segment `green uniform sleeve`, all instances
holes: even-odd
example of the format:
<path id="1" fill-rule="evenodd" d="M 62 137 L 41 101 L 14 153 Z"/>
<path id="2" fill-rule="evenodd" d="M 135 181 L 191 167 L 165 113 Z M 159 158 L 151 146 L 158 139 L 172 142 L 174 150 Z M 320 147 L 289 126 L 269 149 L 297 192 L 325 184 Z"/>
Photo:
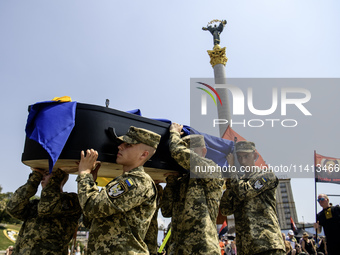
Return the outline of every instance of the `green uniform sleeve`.
<path id="1" fill-rule="evenodd" d="M 211 186 L 212 181 L 216 186 L 223 186 L 223 180 L 221 174 L 218 170 L 218 165 L 213 161 L 209 159 L 202 157 L 193 151 L 186 147 L 186 143 L 182 140 L 179 133 L 175 131 L 170 131 L 169 148 L 172 158 L 181 166 L 185 169 L 191 172 L 191 177 L 198 178 L 202 179 L 207 185 Z"/>
<path id="2" fill-rule="evenodd" d="M 220 204 L 220 210 L 222 215 L 226 216 L 234 214 L 234 213 L 237 208 L 235 205 L 236 200 L 233 193 L 232 193 L 230 189 L 227 188 L 224 192 L 221 199 Z"/>
<path id="3" fill-rule="evenodd" d="M 218 215 L 219 211 L 221 195 L 222 195 L 222 188 L 224 181 L 222 178 L 215 178 L 213 179 L 201 179 L 201 182 L 203 187 L 206 200 L 208 208 L 209 214 L 212 218 L 212 219 L 216 219 Z"/>
<path id="4" fill-rule="evenodd" d="M 190 170 L 190 151 L 191 150 L 186 147 L 186 143 L 182 140 L 179 133 L 175 131 L 170 131 L 169 148 L 172 158 L 174 158 L 178 164 L 187 170 Z"/>
<path id="5" fill-rule="evenodd" d="M 192 180 L 196 180 L 194 185 L 198 185 L 204 190 L 204 194 L 207 205 L 209 209 L 209 213 L 213 219 L 214 218 L 217 217 L 221 194 L 222 194 L 222 188 L 224 181 L 221 177 L 221 173 L 217 171 L 217 164 L 213 161 L 209 159 L 202 157 L 193 151 L 187 148 L 185 142 L 181 138 L 179 133 L 175 131 L 170 131 L 170 139 L 169 148 L 171 155 L 176 161 L 180 165 L 187 170 L 191 171 L 190 175 Z M 167 196 L 163 198 L 166 200 L 164 204 L 169 204 L 168 208 L 170 209 L 174 198 L 174 194 L 170 194 L 178 192 L 178 189 L 173 186 L 169 185 L 168 180 L 167 181 Z M 166 206 L 163 206 L 162 213 L 164 217 L 164 214 L 169 215 L 170 210 L 166 210 Z M 211 168 L 215 170 L 215 172 L 210 172 Z M 205 172 L 201 171 L 203 168 Z M 199 168 L 197 173 L 197 168 Z"/>
<path id="6" fill-rule="evenodd" d="M 157 209 L 159 209 L 161 201 L 162 201 L 163 195 L 163 191 L 164 193 L 163 187 L 159 184 L 156 185 L 157 189 L 157 194 L 158 192 L 157 201 Z"/>
<path id="7" fill-rule="evenodd" d="M 186 148 L 186 144 L 182 140 L 179 133 L 175 131 L 170 131 L 169 148 L 172 158 L 174 158 L 178 164 L 184 168 L 184 169 L 189 170 L 190 168 L 190 150 Z M 162 200 L 160 206 L 163 217 L 172 217 L 172 212 L 174 204 L 176 197 L 176 192 L 178 192 L 179 186 L 177 181 L 178 177 L 174 176 L 168 176 L 166 179 L 167 184 L 165 187 Z"/>
<path id="8" fill-rule="evenodd" d="M 271 172 L 266 172 L 268 173 L 261 173 L 253 175 L 252 177 L 247 180 L 242 180 L 235 176 L 231 181 L 231 189 L 237 198 L 241 201 L 247 198 L 247 199 L 258 196 L 260 194 L 267 190 L 273 189 L 273 188 L 277 187 L 278 183 L 278 179 L 275 175 L 275 174 Z"/>
<path id="9" fill-rule="evenodd" d="M 100 192 L 94 182 L 91 174 L 83 174 L 77 177 L 78 185 L 78 197 L 85 216 L 91 218 L 100 218 L 112 215 L 126 212 L 148 200 L 157 194 L 154 186 L 151 181 L 139 176 L 127 176 L 113 180 L 105 187 Z"/>
<path id="10" fill-rule="evenodd" d="M 38 214 L 41 216 L 45 216 L 62 215 L 66 216 L 75 214 L 79 215 L 81 210 L 77 196 L 75 193 L 63 193 L 60 189 L 61 183 L 67 174 L 58 168 L 53 174 L 45 188 L 42 190 L 40 202 L 38 204 Z"/>
<path id="11" fill-rule="evenodd" d="M 82 215 L 82 221 L 84 225 L 87 229 L 90 229 L 91 227 L 92 221 L 93 220 L 84 215 L 84 212 Z"/>
<path id="12" fill-rule="evenodd" d="M 173 205 L 175 197 L 176 192 L 178 192 L 178 188 L 177 181 L 176 181 L 178 177 L 174 176 L 168 176 L 166 179 L 167 184 L 164 189 L 163 194 L 163 196 L 160 202 L 160 204 L 161 212 L 164 217 L 172 217 L 172 213 Z"/>
<path id="13" fill-rule="evenodd" d="M 33 171 L 30 175 L 28 180 L 26 184 L 17 189 L 11 198 L 6 207 L 7 212 L 12 216 L 16 218 L 21 220 L 25 220 L 25 216 L 27 212 L 28 209 L 29 211 L 30 198 L 35 195 L 38 189 L 38 187 L 42 179 L 43 175 L 37 171 Z"/>

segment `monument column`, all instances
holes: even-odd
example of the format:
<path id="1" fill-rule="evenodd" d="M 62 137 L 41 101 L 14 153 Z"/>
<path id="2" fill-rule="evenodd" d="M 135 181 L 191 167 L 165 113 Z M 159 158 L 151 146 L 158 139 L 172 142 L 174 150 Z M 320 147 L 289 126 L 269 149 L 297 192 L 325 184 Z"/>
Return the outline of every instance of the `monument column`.
<path id="1" fill-rule="evenodd" d="M 207 27 L 203 27 L 202 30 L 206 30 L 210 32 L 213 36 L 213 41 L 214 45 L 213 50 L 209 50 L 207 51 L 210 57 L 210 63 L 214 70 L 214 76 L 215 84 L 227 84 L 226 81 L 225 66 L 227 62 L 228 58 L 226 56 L 226 47 L 221 48 L 220 44 L 220 34 L 223 30 L 224 26 L 228 23 L 224 20 L 223 21 L 217 20 L 213 20 L 208 23 Z M 215 88 L 220 97 L 223 105 L 218 104 L 217 111 L 218 109 L 218 118 L 221 119 L 229 121 L 227 124 L 219 124 L 219 131 L 221 138 L 226 130 L 231 119 L 228 92 L 227 88 Z M 218 26 L 215 24 L 219 22 Z M 214 26 L 210 25 L 215 23 Z"/>

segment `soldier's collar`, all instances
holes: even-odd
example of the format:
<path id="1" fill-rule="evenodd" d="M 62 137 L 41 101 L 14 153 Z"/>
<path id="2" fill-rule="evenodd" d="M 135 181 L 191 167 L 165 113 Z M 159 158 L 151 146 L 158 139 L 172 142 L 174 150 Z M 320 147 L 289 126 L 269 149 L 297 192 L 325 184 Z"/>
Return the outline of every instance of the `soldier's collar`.
<path id="1" fill-rule="evenodd" d="M 138 166 L 140 167 L 137 167 L 125 173 L 125 174 L 129 174 L 135 172 L 140 171 L 144 172 L 144 167 L 142 166 Z"/>

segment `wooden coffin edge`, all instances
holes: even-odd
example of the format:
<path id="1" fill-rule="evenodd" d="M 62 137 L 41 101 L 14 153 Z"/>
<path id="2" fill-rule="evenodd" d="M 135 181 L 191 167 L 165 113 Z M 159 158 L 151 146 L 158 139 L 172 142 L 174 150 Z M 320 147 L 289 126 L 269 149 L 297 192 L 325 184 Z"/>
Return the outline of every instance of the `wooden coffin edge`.
<path id="1" fill-rule="evenodd" d="M 98 177 L 103 177 L 109 180 L 118 176 L 123 173 L 121 165 L 115 163 L 105 162 L 101 162 L 101 166 L 98 172 Z M 79 162 L 79 159 L 59 159 L 54 166 L 52 170 L 60 169 L 68 173 L 78 175 L 78 166 L 76 162 Z M 175 170 L 170 170 L 160 169 L 156 168 L 144 167 L 145 172 L 149 174 L 153 180 L 165 183 L 165 179 L 164 174 L 171 172 L 179 172 Z M 22 161 L 22 163 L 32 168 L 49 169 L 49 163 L 47 159 L 40 159 L 36 160 L 28 160 Z M 104 185 L 99 185 L 102 186 Z"/>

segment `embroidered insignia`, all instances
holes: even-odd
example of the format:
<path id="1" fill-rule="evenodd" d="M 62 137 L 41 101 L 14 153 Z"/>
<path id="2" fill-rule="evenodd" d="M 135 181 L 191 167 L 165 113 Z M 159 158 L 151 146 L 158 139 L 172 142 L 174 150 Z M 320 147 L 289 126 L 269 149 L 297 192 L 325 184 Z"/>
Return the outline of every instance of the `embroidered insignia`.
<path id="1" fill-rule="evenodd" d="M 123 183 L 125 182 L 118 182 L 116 183 L 109 188 L 107 192 L 110 197 L 114 198 L 118 197 L 124 193 L 128 190 L 127 186 Z"/>
<path id="2" fill-rule="evenodd" d="M 264 185 L 261 181 L 262 180 L 257 180 L 254 184 L 254 189 L 258 190 L 262 188 Z"/>
<path id="3" fill-rule="evenodd" d="M 126 179 L 125 181 L 128 187 L 130 187 L 134 185 L 131 179 Z"/>

